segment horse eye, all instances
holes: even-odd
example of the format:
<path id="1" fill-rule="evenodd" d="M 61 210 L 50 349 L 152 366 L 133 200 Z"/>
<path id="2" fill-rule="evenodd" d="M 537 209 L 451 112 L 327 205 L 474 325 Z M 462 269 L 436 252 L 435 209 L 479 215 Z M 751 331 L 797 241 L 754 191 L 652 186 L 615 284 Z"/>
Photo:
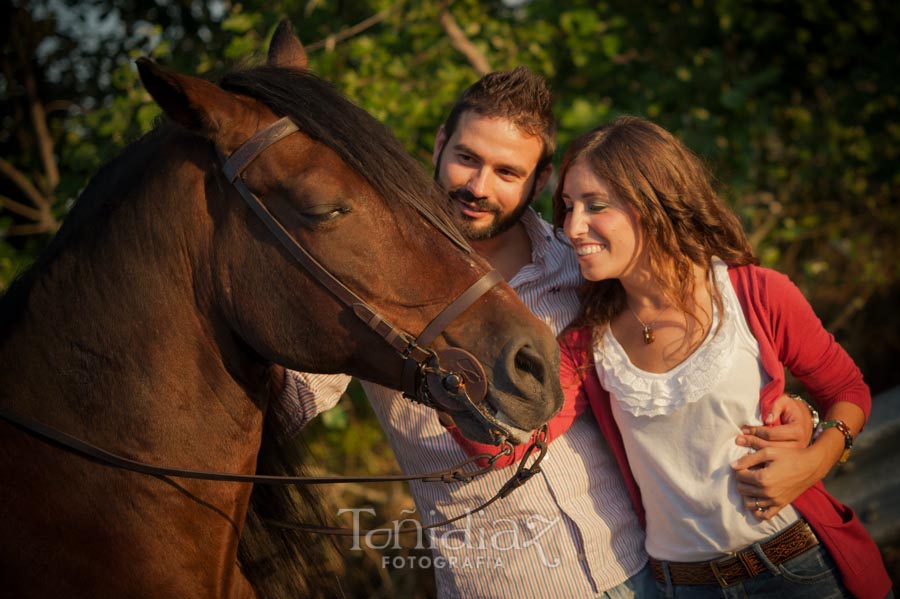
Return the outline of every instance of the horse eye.
<path id="1" fill-rule="evenodd" d="M 327 222 L 351 212 L 351 208 L 347 206 L 326 206 L 317 206 L 306 209 L 301 212 L 303 216 L 316 223 L 322 223 Z"/>

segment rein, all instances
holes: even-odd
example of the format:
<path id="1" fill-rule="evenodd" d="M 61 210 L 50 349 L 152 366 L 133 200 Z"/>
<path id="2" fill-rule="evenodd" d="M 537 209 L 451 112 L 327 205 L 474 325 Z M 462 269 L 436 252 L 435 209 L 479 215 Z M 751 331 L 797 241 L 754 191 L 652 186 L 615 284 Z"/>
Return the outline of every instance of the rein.
<path id="1" fill-rule="evenodd" d="M 448 519 L 427 525 L 393 529 L 354 529 L 325 527 L 267 519 L 265 521 L 274 526 L 307 532 L 325 534 L 336 536 L 349 536 L 391 534 L 402 535 L 441 527 L 480 512 L 498 500 L 507 496 L 533 476 L 541 472 L 540 463 L 546 454 L 547 448 L 547 428 L 544 424 L 523 455 L 515 472 L 499 490 L 489 499 L 474 509 Z M 462 482 L 468 482 L 476 476 L 484 474 L 490 470 L 494 462 L 504 455 L 508 455 L 510 447 L 506 444 L 500 452 L 490 458 L 488 454 L 480 454 L 463 463 L 467 464 L 471 461 L 489 457 L 487 467 L 471 474 L 471 479 Z M 535 451 L 539 452 L 532 463 L 528 463 Z M 441 480 L 446 483 L 455 481 Z"/>
<path id="2" fill-rule="evenodd" d="M 460 482 L 467 483 L 489 472 L 497 460 L 512 453 L 512 448 L 505 440 L 501 445 L 500 451 L 492 456 L 486 453 L 477 455 L 449 468 L 424 474 L 369 476 L 336 476 L 320 477 L 257 475 L 201 471 L 158 466 L 126 458 L 103 449 L 29 417 L 13 412 L 0 404 L 0 417 L 29 435 L 107 467 L 158 477 L 185 478 L 189 479 L 272 485 L 300 485 L 410 481 L 454 483 Z M 526 451 L 515 472 L 492 498 L 473 510 L 447 520 L 422 527 L 413 527 L 394 531 L 390 529 L 358 530 L 265 520 L 275 526 L 309 532 L 342 536 L 365 534 L 385 534 L 391 532 L 402 534 L 434 528 L 451 523 L 482 510 L 501 498 L 505 497 L 537 473 L 541 472 L 540 465 L 547 451 L 546 438 L 547 430 L 544 424 Z M 487 466 L 475 470 L 464 469 L 480 460 L 487 460 Z M 539 452 L 532 463 L 528 463 L 535 451 Z"/>

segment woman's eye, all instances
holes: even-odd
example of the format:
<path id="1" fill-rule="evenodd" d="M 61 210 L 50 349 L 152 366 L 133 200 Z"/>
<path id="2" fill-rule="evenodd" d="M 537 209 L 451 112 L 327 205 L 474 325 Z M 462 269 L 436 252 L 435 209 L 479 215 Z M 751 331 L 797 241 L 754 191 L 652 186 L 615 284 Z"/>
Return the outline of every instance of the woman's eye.
<path id="1" fill-rule="evenodd" d="M 599 203 L 593 203 L 589 205 L 589 210 L 592 212 L 600 212 L 607 208 L 607 205 Z"/>

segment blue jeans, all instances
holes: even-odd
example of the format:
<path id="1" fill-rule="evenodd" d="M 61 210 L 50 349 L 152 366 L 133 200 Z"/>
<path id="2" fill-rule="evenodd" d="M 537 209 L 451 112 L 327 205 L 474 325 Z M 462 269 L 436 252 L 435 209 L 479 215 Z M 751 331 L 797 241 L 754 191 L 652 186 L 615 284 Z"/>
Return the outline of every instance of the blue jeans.
<path id="1" fill-rule="evenodd" d="M 657 591 L 656 582 L 650 570 L 649 565 L 645 565 L 640 571 L 632 576 L 626 581 L 615 587 L 597 595 L 595 599 L 657 599 L 661 597 Z"/>
<path id="2" fill-rule="evenodd" d="M 763 556 L 762 551 L 756 551 L 768 568 L 767 571 L 743 582 L 724 588 L 717 585 L 674 585 L 656 582 L 660 596 L 669 599 L 779 599 L 787 598 L 796 599 L 839 599 L 852 597 L 842 584 L 837 570 L 831 558 L 820 544 L 803 553 L 776 566 Z"/>

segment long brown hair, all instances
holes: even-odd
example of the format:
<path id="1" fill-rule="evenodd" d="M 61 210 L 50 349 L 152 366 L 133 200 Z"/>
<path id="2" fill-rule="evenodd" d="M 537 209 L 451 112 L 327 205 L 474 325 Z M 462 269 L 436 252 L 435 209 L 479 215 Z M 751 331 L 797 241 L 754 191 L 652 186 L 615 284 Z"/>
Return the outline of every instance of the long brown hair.
<path id="1" fill-rule="evenodd" d="M 568 148 L 562 161 L 559 183 L 553 197 L 553 224 L 562 227 L 566 213 L 561 191 L 568 171 L 576 160 L 583 160 L 608 187 L 614 197 L 632 206 L 639 215 L 646 243 L 650 265 L 667 298 L 678 308 L 698 320 L 693 308 L 694 280 L 693 267 L 698 264 L 710 270 L 713 255 L 730 265 L 759 264 L 738 218 L 713 189 L 712 176 L 698 156 L 662 127 L 638 117 L 624 116 L 578 137 Z M 582 289 L 581 310 L 574 326 L 596 326 L 608 323 L 626 307 L 625 290 L 617 279 L 585 283 Z M 722 298 L 713 285 L 711 291 L 716 309 L 722 314 Z"/>

